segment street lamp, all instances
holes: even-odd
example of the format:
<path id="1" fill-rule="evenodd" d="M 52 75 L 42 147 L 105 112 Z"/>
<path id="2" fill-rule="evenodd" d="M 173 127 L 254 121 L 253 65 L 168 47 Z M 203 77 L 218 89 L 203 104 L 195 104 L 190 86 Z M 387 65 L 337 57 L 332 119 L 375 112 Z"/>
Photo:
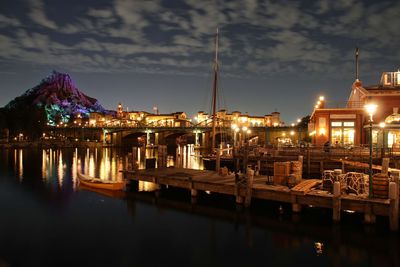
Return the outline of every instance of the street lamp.
<path id="1" fill-rule="evenodd" d="M 238 145 L 237 144 L 237 133 L 241 130 L 239 128 L 235 128 L 234 131 L 234 146 Z"/>
<path id="2" fill-rule="evenodd" d="M 377 105 L 371 103 L 364 106 L 364 107 L 367 112 L 369 116 L 369 143 L 370 141 L 369 148 L 369 197 L 372 197 L 372 128 L 373 116 L 376 111 L 377 107 Z"/>
<path id="3" fill-rule="evenodd" d="M 385 122 L 381 122 L 380 121 L 379 126 L 382 130 L 382 144 L 381 157 L 383 158 L 385 155 L 385 133 L 384 129 L 386 125 Z"/>

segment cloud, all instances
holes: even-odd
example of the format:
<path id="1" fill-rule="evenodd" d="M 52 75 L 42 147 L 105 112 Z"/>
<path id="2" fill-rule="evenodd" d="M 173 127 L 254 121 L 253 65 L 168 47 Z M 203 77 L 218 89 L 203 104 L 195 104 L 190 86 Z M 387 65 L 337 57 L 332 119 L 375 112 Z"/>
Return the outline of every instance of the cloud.
<path id="1" fill-rule="evenodd" d="M 21 26 L 21 22 L 17 19 L 15 18 L 11 18 L 4 15 L 0 14 L 0 28 L 3 27 L 16 27 Z"/>
<path id="2" fill-rule="evenodd" d="M 262 75 L 282 71 L 296 73 L 298 70 L 323 73 L 330 66 L 342 67 L 352 60 L 351 54 L 356 43 L 362 49 L 365 61 L 383 60 L 394 61 L 400 37 L 397 33 L 400 22 L 400 3 L 384 2 L 377 4 L 356 0 L 348 2 L 344 0 L 332 1 L 322 0 L 312 4 L 303 2 L 264 0 L 266 1 L 249 0 L 213 1 L 184 0 L 180 3 L 176 2 L 115 0 L 107 5 L 94 5 L 83 2 L 79 12 L 75 16 L 62 20 L 55 17 L 52 21 L 46 14 L 46 10 L 43 0 L 29 0 L 29 17 L 36 25 L 22 24 L 27 19 L 21 15 L 11 14 L 0 14 L 0 39 L 1 43 L 0 60 L 16 60 L 20 62 L 47 65 L 62 65 L 86 71 L 134 71 L 202 74 L 208 69 L 213 56 L 215 27 L 220 27 L 220 56 L 225 74 L 231 76 Z M 48 1 L 49 10 L 57 7 L 54 3 Z M 15 28 L 11 32 L 8 27 Z"/>
<path id="3" fill-rule="evenodd" d="M 47 28 L 53 29 L 57 29 L 58 28 L 55 22 L 48 19 L 46 15 L 45 10 L 44 4 L 42 0 L 31 0 L 29 1 L 31 10 L 30 11 L 29 16 L 32 20 L 33 21 L 37 23 L 37 24 Z"/>
<path id="4" fill-rule="evenodd" d="M 97 18 L 110 18 L 114 15 L 112 10 L 108 9 L 88 9 L 90 10 L 86 13 L 90 16 Z"/>

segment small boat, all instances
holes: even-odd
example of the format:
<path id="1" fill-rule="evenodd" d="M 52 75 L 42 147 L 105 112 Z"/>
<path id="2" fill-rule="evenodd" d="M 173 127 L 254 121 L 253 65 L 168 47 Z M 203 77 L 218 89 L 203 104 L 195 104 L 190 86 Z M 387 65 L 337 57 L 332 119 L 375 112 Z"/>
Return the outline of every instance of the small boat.
<path id="1" fill-rule="evenodd" d="M 126 198 L 126 192 L 121 190 L 113 190 L 101 189 L 88 186 L 81 184 L 79 184 L 79 190 L 84 190 L 92 192 L 105 196 L 112 198 L 122 199 Z"/>
<path id="2" fill-rule="evenodd" d="M 78 171 L 77 174 L 79 181 L 79 183 L 85 186 L 99 189 L 114 190 L 122 190 L 125 188 L 126 182 L 124 181 L 120 182 L 116 181 L 106 181 L 99 178 L 92 177 L 88 175 L 82 174 L 82 173 Z"/>

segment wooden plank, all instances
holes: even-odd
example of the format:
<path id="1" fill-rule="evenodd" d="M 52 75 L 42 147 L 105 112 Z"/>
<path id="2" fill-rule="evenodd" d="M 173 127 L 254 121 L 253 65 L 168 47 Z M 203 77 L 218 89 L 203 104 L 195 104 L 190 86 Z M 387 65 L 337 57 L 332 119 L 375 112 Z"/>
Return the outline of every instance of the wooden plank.
<path id="1" fill-rule="evenodd" d="M 307 179 L 309 180 L 304 180 L 297 185 L 291 189 L 291 193 L 299 195 L 303 195 L 310 191 L 311 191 L 312 188 L 321 183 L 321 180 L 317 179 Z"/>

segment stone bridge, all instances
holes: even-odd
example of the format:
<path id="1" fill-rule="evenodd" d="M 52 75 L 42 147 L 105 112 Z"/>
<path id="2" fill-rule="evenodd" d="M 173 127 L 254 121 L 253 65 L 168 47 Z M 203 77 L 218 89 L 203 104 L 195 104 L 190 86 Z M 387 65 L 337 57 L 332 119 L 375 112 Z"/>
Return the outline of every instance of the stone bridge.
<path id="1" fill-rule="evenodd" d="M 116 146 L 131 146 L 144 144 L 149 145 L 185 143 L 191 143 L 199 146 L 208 147 L 211 142 L 211 137 L 212 127 L 206 126 L 166 127 L 152 127 L 144 126 L 142 127 L 51 127 L 47 130 L 55 135 L 61 135 L 67 138 L 72 138 L 82 140 L 94 140 Z M 286 127 L 247 127 L 252 132 L 248 133 L 243 131 L 235 132 L 229 127 L 216 127 L 216 143 L 225 142 L 232 144 L 235 142 L 237 144 L 246 140 L 254 140 L 261 144 L 276 144 L 279 140 L 291 140 L 294 144 L 308 136 L 307 129 L 299 127 Z"/>

